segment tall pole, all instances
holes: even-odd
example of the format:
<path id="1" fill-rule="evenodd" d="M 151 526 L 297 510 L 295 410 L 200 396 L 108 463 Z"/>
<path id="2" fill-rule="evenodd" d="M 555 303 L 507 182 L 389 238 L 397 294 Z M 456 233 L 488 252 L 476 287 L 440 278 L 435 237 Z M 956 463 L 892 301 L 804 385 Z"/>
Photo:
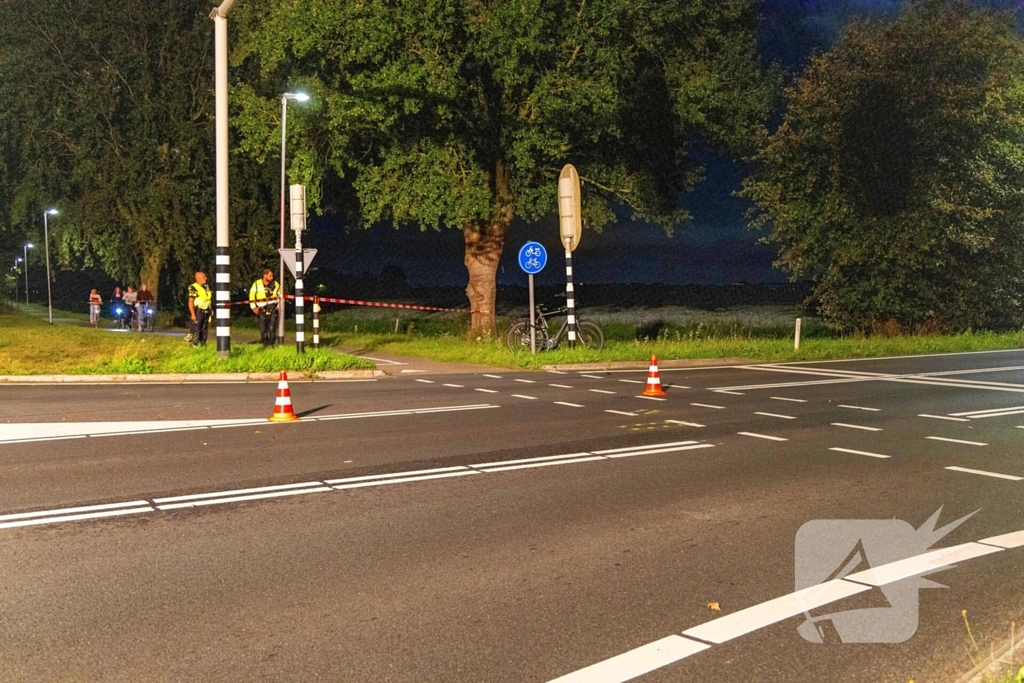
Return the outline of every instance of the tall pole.
<path id="1" fill-rule="evenodd" d="M 230 266 L 229 243 L 229 186 L 228 111 L 228 47 L 227 14 L 234 0 L 225 0 L 211 15 L 215 29 L 215 94 L 216 182 L 216 235 L 215 270 L 215 296 L 217 355 L 225 358 L 230 352 Z"/>
<path id="2" fill-rule="evenodd" d="M 26 288 L 25 292 L 26 296 L 26 305 L 30 304 L 29 303 L 29 293 L 28 295 L 29 281 L 28 271 L 27 250 L 29 245 L 27 242 L 23 247 L 24 260 L 25 266 L 25 276 Z"/>
<path id="3" fill-rule="evenodd" d="M 536 317 L 535 304 L 534 281 L 534 274 L 528 274 L 529 296 L 530 324 L 530 338 L 531 354 L 536 354 Z"/>
<path id="4" fill-rule="evenodd" d="M 571 240 L 566 237 L 565 242 L 566 274 L 566 297 L 568 340 L 570 348 L 573 348 L 576 340 L 576 327 L 573 278 L 572 265 Z"/>
<path id="5" fill-rule="evenodd" d="M 48 243 L 48 218 L 49 210 L 43 212 L 44 224 L 44 249 L 46 253 L 45 257 L 46 267 L 47 290 L 48 308 L 48 320 L 51 325 L 53 323 L 52 310 L 51 272 L 50 267 L 50 255 Z"/>
<path id="6" fill-rule="evenodd" d="M 280 209 L 280 249 L 285 249 L 286 201 L 286 136 L 287 94 L 282 96 L 281 156 Z M 279 345 L 284 343 L 285 319 L 285 292 L 284 288 L 285 276 L 285 267 L 283 253 L 279 258 L 279 281 L 278 320 L 277 341 Z"/>
<path id="7" fill-rule="evenodd" d="M 295 233 L 295 329 L 296 349 L 297 353 L 302 354 L 305 348 L 304 323 L 304 262 L 301 237 L 302 232 L 305 228 L 306 212 L 305 187 L 300 184 L 291 185 L 291 218 L 292 228 Z"/>

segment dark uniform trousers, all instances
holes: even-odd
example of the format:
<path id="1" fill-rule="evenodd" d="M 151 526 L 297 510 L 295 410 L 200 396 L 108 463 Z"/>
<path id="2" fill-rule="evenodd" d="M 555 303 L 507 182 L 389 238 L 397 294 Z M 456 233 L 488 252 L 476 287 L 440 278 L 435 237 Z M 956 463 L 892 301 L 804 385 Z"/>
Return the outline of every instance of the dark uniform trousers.
<path id="1" fill-rule="evenodd" d="M 210 309 L 205 309 L 195 308 L 196 317 L 196 321 L 190 321 L 190 329 L 192 337 L 191 343 L 193 346 L 200 345 L 205 345 L 207 341 L 210 313 Z"/>
<path id="2" fill-rule="evenodd" d="M 258 310 L 257 317 L 258 325 L 260 332 L 261 342 L 265 345 L 271 345 L 275 343 L 278 317 L 278 313 L 276 304 L 269 304 Z"/>

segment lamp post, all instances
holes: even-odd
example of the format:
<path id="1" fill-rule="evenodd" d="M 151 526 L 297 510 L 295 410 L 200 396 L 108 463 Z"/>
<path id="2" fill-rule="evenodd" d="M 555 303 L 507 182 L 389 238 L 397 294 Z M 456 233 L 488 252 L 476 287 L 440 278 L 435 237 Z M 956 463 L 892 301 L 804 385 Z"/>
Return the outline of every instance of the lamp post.
<path id="1" fill-rule="evenodd" d="M 228 70 L 228 45 L 227 14 L 235 0 L 224 0 L 211 14 L 215 29 L 215 130 L 216 152 L 216 235 L 215 270 L 215 303 L 217 355 L 225 358 L 230 352 L 230 267 L 229 242 L 229 189 Z"/>
<path id="2" fill-rule="evenodd" d="M 18 294 L 17 290 L 18 284 L 18 264 L 22 261 L 22 257 L 16 257 L 14 261 L 14 265 L 12 267 L 12 271 L 14 272 L 15 290 L 15 295 L 14 300 L 16 304 L 18 300 Z"/>
<path id="3" fill-rule="evenodd" d="M 25 265 L 26 299 L 26 304 L 30 303 L 29 302 L 29 296 L 28 292 L 29 288 L 28 263 L 27 256 L 27 250 L 35 246 L 31 243 L 26 243 L 23 247 L 24 261 Z"/>
<path id="4" fill-rule="evenodd" d="M 286 129 L 287 105 L 289 101 L 294 100 L 300 102 L 305 102 L 309 100 L 309 96 L 304 93 L 293 93 L 287 92 L 282 95 L 281 102 L 282 107 L 281 142 L 280 222 L 280 241 L 279 245 L 281 250 L 285 249 L 286 203 Z M 282 254 L 279 259 L 279 290 L 277 344 L 284 344 L 285 314 L 285 293 L 284 289 L 285 273 L 285 266 Z"/>
<path id="5" fill-rule="evenodd" d="M 51 325 L 53 321 L 52 316 L 52 302 L 51 279 L 48 239 L 48 216 L 52 215 L 55 216 L 59 213 L 55 208 L 50 208 L 43 212 L 44 224 L 44 242 L 47 282 L 48 316 L 48 320 Z"/>

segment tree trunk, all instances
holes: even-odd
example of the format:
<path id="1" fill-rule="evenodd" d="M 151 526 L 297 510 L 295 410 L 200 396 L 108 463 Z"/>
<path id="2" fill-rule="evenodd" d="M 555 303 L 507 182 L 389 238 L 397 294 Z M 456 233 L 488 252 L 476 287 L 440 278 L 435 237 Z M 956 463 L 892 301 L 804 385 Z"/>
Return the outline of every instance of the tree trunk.
<path id="1" fill-rule="evenodd" d="M 143 257 L 143 264 L 140 273 L 140 278 L 139 285 L 146 284 L 154 299 L 159 300 L 159 277 L 166 259 L 167 248 L 160 246 L 154 245 L 146 248 Z"/>
<path id="2" fill-rule="evenodd" d="M 507 173 L 503 162 L 496 163 L 494 188 L 495 210 L 491 220 L 473 222 L 464 226 L 465 254 L 464 262 L 470 278 L 465 292 L 469 300 L 472 317 L 470 336 L 474 338 L 497 338 L 496 315 L 496 272 L 504 244 L 506 233 L 512 217 L 512 206 Z"/>

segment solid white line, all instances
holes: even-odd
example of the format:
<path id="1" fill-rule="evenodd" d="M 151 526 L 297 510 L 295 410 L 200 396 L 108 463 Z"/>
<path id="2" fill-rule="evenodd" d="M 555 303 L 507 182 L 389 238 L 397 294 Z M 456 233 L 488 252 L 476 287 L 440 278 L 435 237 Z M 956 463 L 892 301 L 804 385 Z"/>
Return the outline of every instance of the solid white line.
<path id="1" fill-rule="evenodd" d="M 831 423 L 832 426 L 842 427 L 867 431 L 876 432 L 883 431 L 882 428 L 871 427 L 862 425 L 856 425 L 844 423 Z"/>
<path id="2" fill-rule="evenodd" d="M 318 486 L 313 488 L 299 489 L 280 491 L 258 494 L 220 498 L 213 498 L 161 505 L 157 505 L 158 509 L 163 511 L 177 509 L 236 502 L 250 501 L 320 492 L 330 492 L 332 488 L 325 486 Z"/>
<path id="3" fill-rule="evenodd" d="M 325 482 L 317 481 L 310 481 L 299 483 L 232 490 L 159 498 L 154 498 L 153 502 L 157 504 L 218 497 L 223 497 L 254 493 L 275 491 L 322 486 Z"/>
<path id="4" fill-rule="evenodd" d="M 880 409 L 876 408 L 848 405 L 839 404 L 838 407 L 842 408 L 866 411 L 875 412 L 880 412 Z"/>
<path id="5" fill-rule="evenodd" d="M 592 455 L 594 454 L 590 452 L 579 452 L 577 453 L 537 457 L 521 459 L 471 464 L 469 467 L 479 469 L 512 465 L 524 463 L 539 462 L 563 459 L 575 459 Z"/>
<path id="6" fill-rule="evenodd" d="M 668 399 L 664 398 L 654 397 L 649 396 L 637 395 L 636 398 L 646 399 L 647 400 L 661 401 L 665 401 Z"/>
<path id="7" fill-rule="evenodd" d="M 757 415 L 777 418 L 790 420 L 797 419 L 795 416 L 793 416 L 763 412 L 756 412 L 753 414 Z"/>
<path id="8" fill-rule="evenodd" d="M 414 381 L 422 383 L 434 384 L 434 381 L 425 379 L 417 379 Z"/>
<path id="9" fill-rule="evenodd" d="M 830 603 L 870 590 L 869 586 L 857 584 L 841 580 L 833 580 L 807 588 L 755 605 L 686 630 L 683 635 L 716 644 L 720 644 L 768 626 L 804 613 Z"/>
<path id="10" fill-rule="evenodd" d="M 447 412 L 454 412 L 485 409 L 499 408 L 501 406 L 490 404 L 473 404 L 469 405 L 418 409 L 412 409 L 408 412 L 415 414 L 427 414 Z M 312 418 L 315 419 L 330 419 L 329 416 L 324 418 Z"/>
<path id="11" fill-rule="evenodd" d="M 739 392 L 721 389 L 719 390 L 711 390 L 716 393 L 734 395 L 739 395 L 741 396 L 746 394 Z"/>
<path id="12" fill-rule="evenodd" d="M 390 365 L 407 365 L 407 363 L 399 362 L 391 360 L 370 357 L 368 356 L 363 356 L 363 357 L 373 361 Z"/>
<path id="13" fill-rule="evenodd" d="M 614 391 L 595 389 L 589 389 L 590 392 L 604 394 L 608 395 L 609 394 L 614 394 L 618 393 Z"/>
<path id="14" fill-rule="evenodd" d="M 960 417 L 972 417 L 992 413 L 997 413 L 1006 411 L 1024 409 L 1024 406 L 1017 406 L 1015 407 L 1007 407 L 994 409 L 975 411 L 971 411 L 950 414 L 953 416 Z"/>
<path id="15" fill-rule="evenodd" d="M 40 511 L 9 514 L 0 516 L 0 522 L 21 519 L 26 519 L 38 517 L 44 517 L 56 515 L 88 512 L 149 505 L 148 501 L 143 500 L 126 502 L 58 509 L 44 510 Z"/>
<path id="16" fill-rule="evenodd" d="M 642 384 L 646 384 L 646 382 L 644 381 L 639 380 L 623 379 L 619 379 L 618 381 L 626 383 Z"/>
<path id="17" fill-rule="evenodd" d="M 140 513 L 147 512 L 153 512 L 154 508 L 147 506 L 141 507 L 80 514 L 55 517 L 46 517 L 29 519 L 0 523 L 0 529 L 64 522 L 101 518 Z"/>
<path id="18" fill-rule="evenodd" d="M 960 444 L 978 446 L 986 446 L 989 444 L 986 443 L 964 440 L 932 436 L 928 436 L 926 439 Z"/>
<path id="19" fill-rule="evenodd" d="M 996 473 L 980 470 L 959 467 L 957 466 L 949 466 L 944 469 L 955 471 L 975 474 L 997 478 L 1014 481 L 1019 481 L 1024 480 L 1024 477 Z"/>
<path id="20" fill-rule="evenodd" d="M 499 393 L 495 390 L 482 388 L 476 388 L 475 391 L 486 393 Z"/>
<path id="21" fill-rule="evenodd" d="M 603 412 L 609 413 L 626 416 L 638 416 L 638 414 L 636 413 L 608 409 Z"/>
<path id="22" fill-rule="evenodd" d="M 692 450 L 696 449 L 713 448 L 714 444 L 694 444 L 696 445 L 680 446 L 675 447 L 620 453 L 607 455 L 606 458 L 621 458 L 637 456 L 658 454 L 665 453 Z"/>
<path id="23" fill-rule="evenodd" d="M 582 405 L 568 402 L 556 401 L 555 404 L 569 407 L 580 408 L 585 407 Z"/>
<path id="24" fill-rule="evenodd" d="M 561 371 L 553 370 L 546 370 L 547 373 L 553 374 L 564 375 L 569 374 L 569 373 Z"/>
<path id="25" fill-rule="evenodd" d="M 962 561 L 1001 551 L 1001 548 L 971 542 L 936 550 L 845 576 L 845 581 L 854 582 L 877 587 L 951 566 Z"/>
<path id="26" fill-rule="evenodd" d="M 655 448 L 671 447 L 696 444 L 698 442 L 691 440 L 679 442 L 669 442 L 657 444 L 653 444 L 642 446 L 636 446 L 612 449 L 592 451 L 592 453 L 600 455 L 633 451 L 640 451 Z"/>
<path id="27" fill-rule="evenodd" d="M 700 424 L 696 423 L 677 420 L 665 420 L 666 423 L 678 424 L 679 425 L 694 427 L 704 427 L 705 425 Z"/>
<path id="28" fill-rule="evenodd" d="M 877 458 L 891 458 L 891 456 L 863 451 L 838 447 L 833 447 L 828 450 L 839 452 L 854 454 Z"/>
<path id="29" fill-rule="evenodd" d="M 691 640 L 678 635 L 673 635 L 647 644 L 576 671 L 554 679 L 548 683 L 623 683 L 707 649 L 709 645 Z"/>
<path id="30" fill-rule="evenodd" d="M 935 419 L 951 421 L 964 422 L 969 422 L 969 420 L 965 418 L 952 417 L 948 416 L 944 416 L 928 414 L 917 414 L 918 417 Z"/>
<path id="31" fill-rule="evenodd" d="M 573 387 L 569 385 L 557 384 L 551 383 L 553 384 L 549 384 L 549 386 L 566 389 L 572 389 Z"/>
<path id="32" fill-rule="evenodd" d="M 725 407 L 716 405 L 697 403 L 690 403 L 691 406 L 707 408 L 712 409 L 725 409 Z"/>
<path id="33" fill-rule="evenodd" d="M 536 381 L 535 380 L 521 379 L 515 379 L 516 382 L 525 383 L 536 383 Z"/>
<path id="34" fill-rule="evenodd" d="M 580 376 L 585 377 L 596 379 L 604 379 L 604 376 L 601 376 L 589 374 L 582 374 L 581 372 Z"/>
<path id="35" fill-rule="evenodd" d="M 346 490 L 350 489 L 393 484 L 407 483 L 430 480 L 480 474 L 476 470 L 467 469 L 467 470 L 437 474 L 412 477 L 398 478 L 369 481 L 338 485 L 334 486 L 333 489 L 338 490 Z"/>
<path id="36" fill-rule="evenodd" d="M 566 464 L 597 461 L 606 459 L 602 456 L 592 456 L 565 460 L 556 460 L 544 462 L 538 462 L 527 464 L 514 465 L 494 468 L 482 469 L 479 471 L 490 473 L 542 467 Z"/>
<path id="37" fill-rule="evenodd" d="M 773 396 L 769 399 L 775 400 L 791 402 L 804 403 L 808 400 L 783 397 L 779 397 Z"/>
<path id="38" fill-rule="evenodd" d="M 502 379 L 502 376 L 495 375 L 491 374 L 483 374 L 482 376 L 495 379 Z"/>
<path id="39" fill-rule="evenodd" d="M 669 388 L 682 389 L 690 389 L 691 387 L 683 385 L 673 384 L 666 384 L 665 386 Z"/>
<path id="40" fill-rule="evenodd" d="M 422 470 L 406 471 L 382 474 L 361 476 L 338 479 L 325 480 L 324 483 L 331 485 L 355 482 L 392 478 L 405 477 L 436 473 L 467 470 L 466 466 L 454 466 L 450 467 L 436 468 Z"/>
<path id="41" fill-rule="evenodd" d="M 512 394 L 513 397 L 529 400 L 537 400 L 537 397 L 529 396 L 528 395 Z"/>
<path id="42" fill-rule="evenodd" d="M 447 383 L 446 383 L 442 385 L 446 387 L 459 388 L 464 388 L 464 385 L 459 384 Z"/>
<path id="43" fill-rule="evenodd" d="M 977 415 L 972 416 L 971 419 L 979 419 L 995 417 L 1001 417 L 1024 414 L 1024 409 L 1018 409 L 1014 410 L 1010 410 L 1001 412 L 996 412 Z"/>
<path id="44" fill-rule="evenodd" d="M 788 441 L 788 439 L 780 437 L 772 436 L 749 432 L 738 432 L 739 435 L 742 435 L 757 438 L 775 441 Z"/>
<path id="45" fill-rule="evenodd" d="M 980 540 L 979 543 L 991 545 L 1008 549 L 1020 547 L 1024 546 L 1024 530 L 1022 530 Z"/>

